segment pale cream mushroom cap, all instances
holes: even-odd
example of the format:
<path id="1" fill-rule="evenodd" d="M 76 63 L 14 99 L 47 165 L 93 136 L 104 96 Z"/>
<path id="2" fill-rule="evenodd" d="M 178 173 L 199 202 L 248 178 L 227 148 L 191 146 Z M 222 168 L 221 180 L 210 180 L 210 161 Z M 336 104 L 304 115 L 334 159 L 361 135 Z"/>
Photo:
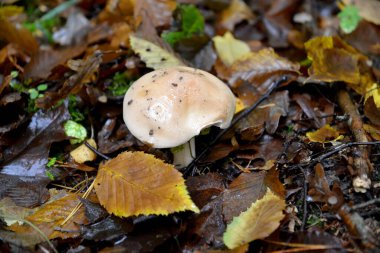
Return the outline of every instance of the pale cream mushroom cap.
<path id="1" fill-rule="evenodd" d="M 178 146 L 188 141 L 193 137 L 199 134 L 201 130 L 212 125 L 215 125 L 221 128 L 227 128 L 230 124 L 235 111 L 235 97 L 227 85 L 216 77 L 209 73 L 198 69 L 182 66 L 177 67 L 160 69 L 146 74 L 132 84 L 125 95 L 123 107 L 123 117 L 126 124 L 131 133 L 137 138 L 143 142 L 151 145 L 156 148 L 168 148 Z"/>

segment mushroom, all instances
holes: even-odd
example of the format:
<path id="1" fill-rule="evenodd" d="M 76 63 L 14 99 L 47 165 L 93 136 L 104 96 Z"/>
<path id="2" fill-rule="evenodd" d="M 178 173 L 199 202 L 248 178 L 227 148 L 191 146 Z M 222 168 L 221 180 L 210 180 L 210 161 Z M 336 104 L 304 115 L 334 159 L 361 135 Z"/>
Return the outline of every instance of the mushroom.
<path id="1" fill-rule="evenodd" d="M 178 168 L 186 167 L 192 161 L 195 156 L 194 136 L 198 135 L 202 129 L 206 128 L 213 125 L 223 128 L 227 128 L 230 124 L 235 111 L 235 97 L 227 85 L 211 74 L 202 70 L 183 66 L 159 69 L 146 74 L 132 84 L 125 95 L 123 106 L 123 117 L 126 124 L 131 133 L 139 140 L 150 145 L 155 148 L 171 148 L 183 145 L 182 150 L 174 152 L 174 165 Z"/>

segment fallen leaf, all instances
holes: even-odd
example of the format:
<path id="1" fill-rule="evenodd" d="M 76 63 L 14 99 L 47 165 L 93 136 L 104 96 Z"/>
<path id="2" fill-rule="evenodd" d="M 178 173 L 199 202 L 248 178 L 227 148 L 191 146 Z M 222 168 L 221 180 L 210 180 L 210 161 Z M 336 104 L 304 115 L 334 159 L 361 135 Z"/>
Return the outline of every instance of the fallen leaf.
<path id="1" fill-rule="evenodd" d="M 45 202 L 49 199 L 49 193 L 46 187 L 50 180 L 46 177 L 30 177 L 18 175 L 16 176 L 4 174 L 0 173 L 0 199 L 7 197 L 11 198 L 14 203 L 20 207 L 34 207 L 39 206 Z"/>
<path id="2" fill-rule="evenodd" d="M 126 217 L 143 214 L 145 215 L 154 214 L 166 215 L 170 213 L 188 210 L 199 212 L 199 210 L 192 201 L 189 196 L 181 174 L 171 165 L 167 164 L 151 155 L 140 152 L 123 152 L 113 159 L 108 161 L 100 166 L 95 182 L 95 189 L 100 202 L 109 212 L 121 217 Z"/>
<path id="3" fill-rule="evenodd" d="M 348 5 L 352 4 L 358 8 L 359 10 L 360 16 L 364 19 L 377 25 L 380 25 L 380 18 L 378 14 L 378 10 L 380 9 L 380 5 L 379 1 L 375 0 L 352 0 L 354 1 L 348 0 L 343 0 L 344 3 Z"/>
<path id="4" fill-rule="evenodd" d="M 162 0 L 158 1 L 154 0 L 140 0 L 136 1 L 134 11 L 134 19 L 137 25 L 140 23 L 143 17 L 143 16 L 148 14 L 154 27 L 168 26 L 172 23 L 173 19 L 173 12 L 176 8 L 176 1 L 172 0 Z M 144 12 L 146 13 L 143 15 L 140 13 Z"/>
<path id="5" fill-rule="evenodd" d="M 285 208 L 285 201 L 274 194 L 268 189 L 263 198 L 258 200 L 251 205 L 248 210 L 242 213 L 237 217 L 235 217 L 231 223 L 227 225 L 227 229 L 223 236 L 224 244 L 230 249 L 232 249 L 258 239 L 262 239 L 268 236 L 279 226 L 280 222 L 284 216 L 283 211 Z"/>
<path id="6" fill-rule="evenodd" d="M 241 0 L 232 0 L 228 8 L 224 9 L 219 15 L 218 20 L 218 25 L 227 30 L 232 31 L 234 30 L 235 25 L 245 20 L 246 21 L 252 21 L 255 17 L 248 5 L 243 1 Z"/>
<path id="7" fill-rule="evenodd" d="M 244 55 L 250 52 L 250 49 L 248 45 L 243 41 L 235 39 L 231 33 L 227 32 L 222 36 L 214 36 L 213 40 L 217 53 L 219 57 L 226 66 L 230 66 L 234 62 L 240 58 Z"/>
<path id="8" fill-rule="evenodd" d="M 299 65 L 288 60 L 287 59 L 276 54 L 272 48 L 265 48 L 257 52 L 252 52 L 243 56 L 237 60 L 231 65 L 230 76 L 229 81 L 230 85 L 234 85 L 237 80 L 251 81 L 254 79 L 264 75 L 272 75 L 279 72 L 283 74 L 286 73 L 298 73 Z"/>
<path id="9" fill-rule="evenodd" d="M 344 137 L 338 133 L 340 132 L 328 124 L 326 124 L 321 128 L 313 132 L 307 132 L 306 135 L 311 142 L 315 142 L 324 143 L 337 141 L 342 139 Z"/>
<path id="10" fill-rule="evenodd" d="M 130 35 L 130 41 L 132 49 L 138 54 L 148 67 L 155 69 L 170 67 L 177 66 L 184 66 L 181 60 L 174 55 L 170 53 L 164 49 L 156 45 L 151 42 L 144 39 L 139 38 L 133 35 Z"/>
<path id="11" fill-rule="evenodd" d="M 48 162 L 48 156 L 51 144 L 60 141 L 67 139 L 63 129 L 63 122 L 69 119 L 70 115 L 67 108 L 67 102 L 62 105 L 51 110 L 40 110 L 34 114 L 27 128 L 20 135 L 13 145 L 4 151 L 4 161 L 2 165 L 2 173 L 11 175 L 28 176 L 45 176 L 46 165 Z"/>
<path id="12" fill-rule="evenodd" d="M 76 237 L 80 235 L 80 225 L 87 223 L 87 219 L 85 215 L 84 207 L 82 206 L 76 213 L 68 222 L 61 226 L 61 224 L 67 217 L 80 201 L 77 195 L 72 193 L 70 193 L 56 200 L 47 203 L 40 208 L 33 214 L 24 218 L 39 228 L 49 239 L 60 238 L 64 239 Z M 8 228 L 20 234 L 31 233 L 35 233 L 33 228 L 27 225 L 22 225 L 22 226 L 14 224 Z"/>
<path id="13" fill-rule="evenodd" d="M 84 144 L 82 144 L 70 152 L 71 157 L 75 160 L 74 161 L 81 164 L 88 161 L 94 161 L 96 158 L 96 154 Z M 88 139 L 87 141 L 89 144 L 90 145 L 96 149 L 98 148 L 94 139 Z"/>

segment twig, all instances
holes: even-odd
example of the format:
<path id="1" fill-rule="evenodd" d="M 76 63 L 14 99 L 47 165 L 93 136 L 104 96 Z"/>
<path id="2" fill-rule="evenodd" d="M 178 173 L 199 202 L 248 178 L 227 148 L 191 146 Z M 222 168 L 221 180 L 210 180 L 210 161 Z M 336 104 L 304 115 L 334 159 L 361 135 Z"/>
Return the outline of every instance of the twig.
<path id="1" fill-rule="evenodd" d="M 369 154 L 370 152 L 368 148 L 364 146 L 357 148 L 357 154 L 353 158 L 353 167 L 355 174 L 355 176 L 353 180 L 353 184 L 355 191 L 364 192 L 371 187 L 371 181 L 369 175 L 372 170 L 372 166 L 369 159 Z M 356 141 L 361 142 L 367 142 L 368 140 L 365 132 L 363 127 L 363 123 L 361 117 L 350 96 L 346 90 L 342 89 L 338 91 L 338 102 L 343 111 L 350 117 L 349 126 L 353 134 Z"/>
<path id="2" fill-rule="evenodd" d="M 199 161 L 210 149 L 213 146 L 219 141 L 222 136 L 226 133 L 233 127 L 242 119 L 246 117 L 254 110 L 264 101 L 268 98 L 273 91 L 284 82 L 288 81 L 288 77 L 287 76 L 283 76 L 278 80 L 274 81 L 270 88 L 262 97 L 251 106 L 244 111 L 233 119 L 230 126 L 228 128 L 221 130 L 213 140 L 204 148 L 200 154 L 196 156 L 194 160 L 186 167 L 183 173 L 184 175 L 188 175 L 190 171 Z"/>
<path id="3" fill-rule="evenodd" d="M 307 176 L 304 170 L 303 171 L 301 167 L 299 167 L 301 171 L 302 171 L 304 176 L 303 191 L 303 211 L 302 222 L 300 230 L 303 231 L 304 231 L 306 223 L 307 217 Z"/>
<path id="4" fill-rule="evenodd" d="M 110 160 L 111 158 L 107 156 L 100 152 L 92 146 L 86 141 L 84 141 L 85 146 L 87 147 L 96 154 L 103 158 L 103 159 Z"/>
<path id="5" fill-rule="evenodd" d="M 359 209 L 364 208 L 370 205 L 380 204 L 380 198 L 376 198 L 378 199 L 373 199 L 363 203 L 355 205 L 351 207 L 351 210 L 355 210 L 354 211 Z"/>

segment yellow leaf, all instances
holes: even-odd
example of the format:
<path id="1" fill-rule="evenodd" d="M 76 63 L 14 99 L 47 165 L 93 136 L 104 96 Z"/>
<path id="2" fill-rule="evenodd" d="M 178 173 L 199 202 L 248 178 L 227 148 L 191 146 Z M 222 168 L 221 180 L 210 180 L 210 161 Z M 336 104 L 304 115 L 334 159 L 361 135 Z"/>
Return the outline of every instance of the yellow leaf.
<path id="1" fill-rule="evenodd" d="M 341 140 L 344 137 L 341 135 L 339 135 L 339 133 L 336 129 L 332 127 L 328 124 L 326 124 L 321 128 L 313 132 L 307 132 L 306 135 L 312 143 L 313 142 L 325 143 L 329 142 Z"/>
<path id="2" fill-rule="evenodd" d="M 346 82 L 348 86 L 355 90 L 359 94 L 364 95 L 367 90 L 373 83 L 371 76 L 365 68 L 366 57 L 338 37 L 324 36 L 316 37 L 310 40 L 305 43 L 305 48 L 309 59 L 312 59 L 312 64 L 309 70 L 310 79 L 314 79 L 327 82 L 342 81 Z"/>
<path id="3" fill-rule="evenodd" d="M 240 98 L 236 97 L 235 109 L 235 113 L 237 113 L 245 109 L 247 107 L 244 104 L 244 103 Z"/>
<path id="4" fill-rule="evenodd" d="M 230 249 L 238 247 L 257 239 L 263 239 L 269 235 L 279 226 L 280 222 L 284 216 L 283 211 L 285 207 L 285 201 L 276 195 L 268 188 L 267 191 L 263 198 L 255 202 L 249 207 L 247 211 L 243 212 L 237 217 L 234 218 L 231 223 L 227 225 L 227 229 L 223 235 L 223 240 L 226 246 Z"/>
<path id="5" fill-rule="evenodd" d="M 42 231 L 46 234 L 49 239 L 60 238 L 64 239 L 76 237 L 80 235 L 80 225 L 87 223 L 87 219 L 85 215 L 84 207 L 81 207 L 71 220 L 61 227 L 61 224 L 71 212 L 74 207 L 78 204 L 79 200 L 78 196 L 76 194 L 70 193 L 57 200 L 48 203 L 44 205 L 33 214 L 25 218 L 27 220 L 36 226 Z M 18 233 L 35 233 L 34 229 L 28 225 L 24 225 L 22 226 L 14 224 L 8 228 Z"/>
<path id="6" fill-rule="evenodd" d="M 248 45 L 244 42 L 240 40 L 235 39 L 231 33 L 227 31 L 222 38 L 222 36 L 215 36 L 213 39 L 214 44 L 218 55 L 222 61 L 226 66 L 229 66 L 238 59 L 242 57 L 244 55 L 250 52 L 250 49 Z"/>
<path id="7" fill-rule="evenodd" d="M 377 83 L 373 83 L 373 85 L 367 89 L 367 91 L 365 95 L 365 101 L 366 103 L 367 99 L 371 97 L 372 95 L 375 104 L 378 109 L 380 108 L 380 89 L 378 84 Z"/>
<path id="8" fill-rule="evenodd" d="M 75 149 L 70 152 L 71 157 L 75 160 L 74 161 L 81 164 L 88 161 L 94 161 L 96 158 L 96 154 L 84 144 L 82 144 Z M 98 148 L 94 139 L 88 139 L 87 141 L 90 145 L 96 149 Z"/>
<path id="9" fill-rule="evenodd" d="M 199 212 L 199 210 L 190 198 L 183 179 L 181 173 L 176 170 L 173 165 L 167 164 L 151 155 L 140 152 L 123 152 L 113 159 L 108 161 L 100 166 L 95 182 L 95 189 L 100 203 L 105 207 L 107 211 L 121 217 L 126 217 L 143 214 L 144 215 L 156 214 L 166 215 L 175 212 L 190 210 L 195 212 Z"/>
<path id="10" fill-rule="evenodd" d="M 137 37 L 133 35 L 130 35 L 130 43 L 132 48 L 140 57 L 146 64 L 146 66 L 155 69 L 165 68 L 169 67 L 180 66 L 184 66 L 181 60 L 180 60 L 172 54 L 166 50 L 158 46 L 151 42 Z"/>

